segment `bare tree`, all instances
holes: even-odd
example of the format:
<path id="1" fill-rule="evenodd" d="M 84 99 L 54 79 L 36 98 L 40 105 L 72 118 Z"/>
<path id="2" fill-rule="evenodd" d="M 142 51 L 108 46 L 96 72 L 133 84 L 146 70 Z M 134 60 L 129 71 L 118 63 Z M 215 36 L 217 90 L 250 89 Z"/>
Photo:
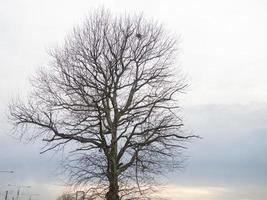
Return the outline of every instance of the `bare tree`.
<path id="1" fill-rule="evenodd" d="M 177 114 L 179 110 L 178 98 L 185 86 L 182 76 L 178 73 L 175 61 L 176 53 L 176 40 L 157 23 L 147 21 L 141 16 L 129 17 L 131 16 L 115 17 L 105 11 L 97 12 L 86 19 L 83 25 L 75 28 L 65 41 L 64 45 L 53 50 L 51 54 L 52 61 L 48 66 L 38 71 L 32 82 L 33 90 L 27 102 L 19 100 L 13 101 L 10 106 L 10 117 L 16 128 L 22 129 L 33 139 L 41 137 L 47 145 L 44 151 L 55 150 L 67 144 L 73 150 L 64 166 L 68 171 L 71 179 L 77 184 L 87 184 L 91 197 L 110 200 L 145 198 L 146 191 L 150 189 L 155 176 L 168 166 L 168 162 L 176 156 L 183 147 L 184 142 L 194 136 L 184 134 L 181 128 L 183 124 Z"/>

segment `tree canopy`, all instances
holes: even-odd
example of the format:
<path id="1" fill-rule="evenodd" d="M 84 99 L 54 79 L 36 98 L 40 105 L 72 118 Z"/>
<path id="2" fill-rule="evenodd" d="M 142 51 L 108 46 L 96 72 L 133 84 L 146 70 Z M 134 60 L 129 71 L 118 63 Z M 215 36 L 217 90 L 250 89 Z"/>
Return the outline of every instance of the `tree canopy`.
<path id="1" fill-rule="evenodd" d="M 186 85 L 176 63 L 177 49 L 177 40 L 159 24 L 147 20 L 142 16 L 113 16 L 108 11 L 98 11 L 86 18 L 83 24 L 75 28 L 65 40 L 63 45 L 52 50 L 50 54 L 51 62 L 37 72 L 32 82 L 33 91 L 29 96 L 28 101 L 17 100 L 10 103 L 10 117 L 15 126 L 26 135 L 31 134 L 31 138 L 40 138 L 48 145 L 45 151 L 52 150 L 65 146 L 72 149 L 63 163 L 72 183 L 87 185 L 91 197 L 110 200 L 146 198 L 146 194 L 153 184 L 154 177 L 168 167 L 167 162 L 178 156 L 177 152 L 184 148 L 183 144 L 194 135 L 186 135 L 181 128 L 183 124 L 179 114 L 179 95 L 184 89 Z"/>

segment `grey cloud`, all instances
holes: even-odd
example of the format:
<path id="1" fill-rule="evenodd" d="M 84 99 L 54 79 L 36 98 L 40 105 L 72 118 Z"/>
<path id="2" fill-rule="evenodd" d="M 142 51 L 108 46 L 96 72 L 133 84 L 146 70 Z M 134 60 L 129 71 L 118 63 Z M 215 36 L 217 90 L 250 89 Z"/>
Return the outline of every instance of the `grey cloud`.
<path id="1" fill-rule="evenodd" d="M 236 106 L 218 105 L 198 106 L 186 108 L 185 113 L 187 120 L 187 125 L 197 134 L 204 138 L 203 139 L 193 142 L 187 153 L 191 158 L 188 160 L 187 167 L 172 180 L 177 183 L 181 183 L 185 182 L 199 184 L 223 185 L 227 184 L 232 185 L 239 184 L 244 185 L 249 184 L 262 185 L 267 185 L 267 159 L 266 155 L 267 149 L 267 104 L 252 104 L 246 106 L 234 105 Z"/>

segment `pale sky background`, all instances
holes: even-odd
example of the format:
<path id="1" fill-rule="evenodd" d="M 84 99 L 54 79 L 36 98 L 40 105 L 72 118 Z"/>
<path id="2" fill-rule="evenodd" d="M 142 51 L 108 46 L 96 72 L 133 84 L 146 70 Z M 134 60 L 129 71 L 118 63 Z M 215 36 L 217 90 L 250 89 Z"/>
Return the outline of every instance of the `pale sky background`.
<path id="1" fill-rule="evenodd" d="M 126 0 L 45 0 L 0 0 L 0 170 L 15 170 L 15 174 L 8 174 L 0 173 L 0 193 L 10 190 L 16 191 L 17 187 L 8 187 L 7 184 L 32 185 L 30 189 L 21 188 L 23 194 L 36 193 L 41 194 L 31 199 L 48 200 L 54 200 L 65 188 L 54 184 L 63 184 L 56 174 L 59 155 L 54 156 L 50 153 L 43 155 L 39 155 L 41 145 L 21 143 L 11 138 L 5 114 L 8 103 L 12 96 L 25 94 L 29 88 L 28 79 L 38 67 L 47 63 L 48 59 L 46 51 L 61 42 L 73 26 L 81 22 L 88 12 L 103 6 L 116 14 L 125 13 L 136 13 L 143 12 L 146 17 L 157 20 L 165 24 L 168 29 L 181 36 L 180 53 L 179 59 L 182 70 L 186 75 L 190 86 L 181 100 L 181 104 L 184 108 L 182 115 L 188 130 L 204 138 L 191 143 L 187 152 L 189 158 L 184 169 L 176 173 L 168 178 L 164 196 L 170 195 L 169 200 L 265 200 L 267 195 L 267 71 L 267 1 L 261 0 L 204 0 L 200 1 L 196 0 L 141 0 L 130 1 Z M 28 196 L 21 196 L 21 200 L 28 199 Z"/>

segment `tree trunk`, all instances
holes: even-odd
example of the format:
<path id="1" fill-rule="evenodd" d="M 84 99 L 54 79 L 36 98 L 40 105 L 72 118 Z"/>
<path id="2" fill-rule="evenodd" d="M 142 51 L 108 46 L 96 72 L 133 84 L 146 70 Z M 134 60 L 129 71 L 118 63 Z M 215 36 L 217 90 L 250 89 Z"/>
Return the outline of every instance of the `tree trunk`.
<path id="1" fill-rule="evenodd" d="M 109 190 L 106 195 L 106 200 L 119 200 L 119 194 L 118 177 L 117 168 L 117 164 L 113 156 L 111 159 L 110 165 L 109 180 Z"/>
<path id="2" fill-rule="evenodd" d="M 110 178 L 113 180 L 110 180 L 109 190 L 106 195 L 106 200 L 117 200 L 121 199 L 119 198 L 119 194 L 118 179 L 116 177 L 112 177 L 114 178 Z"/>
<path id="3" fill-rule="evenodd" d="M 109 184 L 109 190 L 106 195 L 106 200 L 120 200 L 119 194 L 118 175 L 118 170 L 117 151 L 117 143 L 115 142 L 116 140 L 116 131 L 113 131 L 112 137 L 111 148 L 110 154 L 108 158 L 109 162 L 109 170 L 108 174 Z"/>

